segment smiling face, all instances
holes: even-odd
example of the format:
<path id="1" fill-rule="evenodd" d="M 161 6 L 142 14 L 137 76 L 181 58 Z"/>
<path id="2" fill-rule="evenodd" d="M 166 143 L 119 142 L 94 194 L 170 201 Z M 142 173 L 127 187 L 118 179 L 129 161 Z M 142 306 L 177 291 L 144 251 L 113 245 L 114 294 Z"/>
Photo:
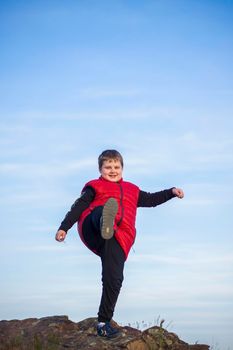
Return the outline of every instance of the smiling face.
<path id="1" fill-rule="evenodd" d="M 120 179 L 121 181 L 123 169 L 120 161 L 116 159 L 110 159 L 104 161 L 100 170 L 100 173 L 103 178 L 109 181 L 114 182 L 118 182 Z"/>

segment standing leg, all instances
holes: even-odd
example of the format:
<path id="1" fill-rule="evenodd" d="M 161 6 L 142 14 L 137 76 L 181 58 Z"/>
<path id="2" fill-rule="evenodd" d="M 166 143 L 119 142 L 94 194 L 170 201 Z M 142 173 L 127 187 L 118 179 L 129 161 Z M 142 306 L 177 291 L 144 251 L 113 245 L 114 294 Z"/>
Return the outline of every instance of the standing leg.
<path id="1" fill-rule="evenodd" d="M 105 241 L 105 244 L 102 250 L 101 256 L 102 264 L 102 295 L 98 315 L 98 322 L 108 322 L 112 319 L 115 307 L 120 291 L 124 277 L 123 274 L 125 259 L 125 255 L 122 249 L 117 240 L 114 237 L 109 240 Z"/>
<path id="2" fill-rule="evenodd" d="M 112 318 L 114 310 L 122 284 L 124 278 L 123 274 L 125 259 L 125 255 L 123 250 L 114 236 L 110 239 L 103 239 L 101 236 L 101 222 L 103 207 L 100 206 L 94 209 L 92 213 L 86 218 L 83 224 L 83 235 L 88 247 L 95 250 L 101 258 L 102 266 L 102 295 L 98 315 L 98 322 L 109 322 Z"/>
<path id="3" fill-rule="evenodd" d="M 114 236 L 110 238 L 114 231 L 111 232 L 111 228 L 108 233 L 108 227 L 114 223 L 114 216 L 116 213 L 116 207 L 114 203 L 110 201 L 110 205 L 106 203 L 106 206 L 95 208 L 91 214 L 86 218 L 83 224 L 83 236 L 85 241 L 90 249 L 94 249 L 101 258 L 102 264 L 102 295 L 98 315 L 98 319 L 97 334 L 101 336 L 114 337 L 118 335 L 119 331 L 111 326 L 109 322 L 112 319 L 116 303 L 119 295 L 123 280 L 123 274 L 125 259 L 125 255 L 123 250 Z M 106 238 L 108 239 L 103 239 L 101 235 L 101 231 L 105 231 L 107 233 Z M 105 223 L 104 230 L 102 225 L 103 223 L 102 216 L 105 216 Z"/>

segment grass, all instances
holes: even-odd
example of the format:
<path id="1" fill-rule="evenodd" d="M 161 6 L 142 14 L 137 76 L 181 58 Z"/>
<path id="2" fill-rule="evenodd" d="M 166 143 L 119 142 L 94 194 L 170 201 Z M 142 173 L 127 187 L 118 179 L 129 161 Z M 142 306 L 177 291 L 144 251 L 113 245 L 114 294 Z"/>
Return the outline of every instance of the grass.
<path id="1" fill-rule="evenodd" d="M 149 328 L 156 326 L 160 327 L 164 329 L 168 330 L 169 327 L 172 327 L 172 321 L 168 322 L 165 326 L 165 320 L 163 319 L 161 319 L 160 315 L 152 322 L 145 322 L 144 320 L 140 321 L 137 321 L 132 323 L 128 323 L 127 326 L 135 328 L 139 330 L 143 331 Z"/>

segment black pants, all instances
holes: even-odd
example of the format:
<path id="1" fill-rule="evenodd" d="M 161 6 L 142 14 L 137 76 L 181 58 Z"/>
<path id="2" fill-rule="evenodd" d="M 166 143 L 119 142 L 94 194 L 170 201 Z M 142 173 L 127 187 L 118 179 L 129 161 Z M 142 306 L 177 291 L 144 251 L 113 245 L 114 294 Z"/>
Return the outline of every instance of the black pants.
<path id="1" fill-rule="evenodd" d="M 99 206 L 93 210 L 91 214 L 85 218 L 82 229 L 84 239 L 90 249 L 94 249 L 101 258 L 102 266 L 102 295 L 98 313 L 98 322 L 106 322 L 111 320 L 114 312 L 115 307 L 120 291 L 124 277 L 123 274 L 125 259 L 125 255 L 123 250 L 114 236 L 110 240 L 105 240 L 101 237 L 100 228 L 100 221 L 102 214 L 103 207 Z"/>

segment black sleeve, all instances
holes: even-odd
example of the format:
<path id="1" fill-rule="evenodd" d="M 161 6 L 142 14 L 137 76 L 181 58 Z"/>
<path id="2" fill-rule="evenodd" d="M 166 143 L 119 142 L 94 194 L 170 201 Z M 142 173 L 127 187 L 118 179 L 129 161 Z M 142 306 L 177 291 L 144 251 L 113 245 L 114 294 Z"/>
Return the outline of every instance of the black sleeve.
<path id="1" fill-rule="evenodd" d="M 176 196 L 172 193 L 172 187 L 171 189 L 167 189 L 165 190 L 153 193 L 146 192 L 142 191 L 139 192 L 139 196 L 137 206 L 140 207 L 154 207 L 163 203 Z"/>
<path id="2" fill-rule="evenodd" d="M 82 192 L 81 196 L 75 201 L 71 207 L 70 211 L 67 213 L 59 228 L 59 230 L 63 230 L 66 232 L 77 222 L 80 216 L 84 210 L 88 208 L 90 204 L 93 200 L 95 196 L 95 192 L 93 188 L 89 186 L 85 188 L 84 192 Z"/>

